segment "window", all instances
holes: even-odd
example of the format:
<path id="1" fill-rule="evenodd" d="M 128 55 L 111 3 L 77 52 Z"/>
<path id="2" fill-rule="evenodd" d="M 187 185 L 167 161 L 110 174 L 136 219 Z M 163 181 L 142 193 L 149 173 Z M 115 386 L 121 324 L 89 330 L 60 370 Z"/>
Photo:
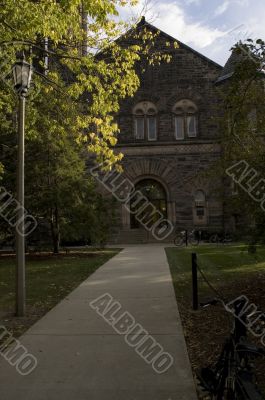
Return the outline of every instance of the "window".
<path id="1" fill-rule="evenodd" d="M 257 111 L 254 107 L 248 114 L 247 116 L 249 128 L 252 132 L 255 132 L 257 129 L 257 121 L 258 123 L 257 116 Z"/>
<path id="2" fill-rule="evenodd" d="M 147 119 L 148 129 L 148 140 L 156 140 L 156 117 L 149 117 L 148 115 Z"/>
<path id="3" fill-rule="evenodd" d="M 230 182 L 231 186 L 230 188 L 231 190 L 231 195 L 234 196 L 238 195 L 239 194 L 238 191 L 238 185 L 232 178 Z"/>
<path id="4" fill-rule="evenodd" d="M 174 118 L 175 138 L 178 140 L 182 140 L 186 137 L 193 138 L 197 136 L 197 108 L 195 104 L 189 100 L 180 100 L 173 108 Z"/>
<path id="5" fill-rule="evenodd" d="M 152 141 L 157 140 L 157 120 L 156 113 L 157 115 L 157 110 L 154 104 L 148 101 L 138 103 L 133 109 L 134 119 L 134 125 L 135 139 L 139 140 L 143 140 L 148 139 L 146 140 Z"/>
<path id="6" fill-rule="evenodd" d="M 195 197 L 195 205 L 198 206 L 203 206 L 205 203 L 205 195 L 203 191 L 202 190 L 198 190 L 197 192 L 196 190 Z"/>
<path id="7" fill-rule="evenodd" d="M 197 225 L 201 224 L 203 225 L 207 223 L 206 203 L 206 199 L 205 194 L 202 190 L 198 190 L 195 192 L 194 199 L 194 221 Z"/>
<path id="8" fill-rule="evenodd" d="M 177 116 L 179 117 L 175 117 L 175 135 L 176 139 L 180 140 L 184 139 L 184 118 L 181 116 Z"/>
<path id="9" fill-rule="evenodd" d="M 196 137 L 197 132 L 196 131 L 196 117 L 193 115 L 189 115 L 187 118 L 187 132 L 189 137 Z"/>
<path id="10" fill-rule="evenodd" d="M 135 135 L 136 139 L 144 139 L 144 117 L 137 117 L 134 122 L 135 124 Z"/>

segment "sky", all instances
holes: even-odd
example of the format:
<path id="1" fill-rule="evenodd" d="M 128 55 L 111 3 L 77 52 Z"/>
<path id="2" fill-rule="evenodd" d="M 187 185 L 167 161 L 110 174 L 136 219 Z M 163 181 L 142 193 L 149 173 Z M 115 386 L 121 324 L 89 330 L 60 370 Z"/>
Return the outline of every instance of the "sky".
<path id="1" fill-rule="evenodd" d="M 140 2 L 136 7 L 124 10 L 123 12 L 126 17 L 132 15 L 145 15 L 147 21 L 206 56 L 218 63 L 224 65 L 230 54 L 230 49 L 237 41 L 249 38 L 256 39 L 260 38 L 265 40 L 265 0 L 149 0 L 145 3 L 146 0 L 140 0 Z"/>

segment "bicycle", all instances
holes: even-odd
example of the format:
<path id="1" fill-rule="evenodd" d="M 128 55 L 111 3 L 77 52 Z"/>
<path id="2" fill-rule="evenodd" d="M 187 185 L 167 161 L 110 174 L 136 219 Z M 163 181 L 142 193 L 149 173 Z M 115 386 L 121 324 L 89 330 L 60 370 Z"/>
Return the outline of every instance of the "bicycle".
<path id="1" fill-rule="evenodd" d="M 200 242 L 200 234 L 199 234 L 194 230 L 193 230 L 189 232 L 186 230 L 184 230 L 177 233 L 176 234 L 174 241 L 175 246 L 182 246 L 190 244 L 194 246 L 198 245 Z"/>
<path id="2" fill-rule="evenodd" d="M 227 244 L 232 243 L 232 236 L 230 234 L 226 233 L 222 234 L 218 233 L 215 233 L 210 236 L 209 241 L 210 243 L 221 244 Z"/>
<path id="3" fill-rule="evenodd" d="M 256 384 L 255 375 L 251 363 L 251 358 L 265 357 L 265 350 L 255 346 L 246 342 L 247 334 L 246 325 L 252 314 L 247 315 L 241 314 L 244 307 L 244 300 L 240 299 L 234 303 L 234 324 L 229 337 L 225 342 L 219 358 L 213 367 L 202 368 L 200 372 L 196 375 L 199 382 L 199 388 L 203 391 L 201 399 L 222 400 L 264 400 Z M 216 304 L 223 301 L 216 299 L 212 301 L 200 305 L 203 307 Z"/>

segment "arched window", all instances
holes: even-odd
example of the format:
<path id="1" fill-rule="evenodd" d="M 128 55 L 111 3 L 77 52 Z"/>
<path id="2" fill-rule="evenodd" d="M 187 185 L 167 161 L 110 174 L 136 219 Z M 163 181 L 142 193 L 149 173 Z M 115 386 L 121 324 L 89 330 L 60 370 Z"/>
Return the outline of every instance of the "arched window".
<path id="1" fill-rule="evenodd" d="M 255 132 L 257 129 L 258 121 L 257 116 L 257 112 L 256 108 L 253 108 L 248 112 L 247 117 L 249 129 L 253 132 Z"/>
<path id="2" fill-rule="evenodd" d="M 203 191 L 201 190 L 197 190 L 195 193 L 195 202 L 196 206 L 204 206 L 205 204 L 205 195 Z"/>
<path id="3" fill-rule="evenodd" d="M 197 190 L 194 195 L 194 220 L 195 224 L 204 224 L 207 222 L 206 207 L 206 198 L 205 193 L 201 190 Z"/>
<path id="4" fill-rule="evenodd" d="M 138 140 L 143 140 L 148 139 L 146 140 L 152 141 L 157 139 L 157 116 L 156 118 L 157 111 L 156 106 L 152 103 L 148 101 L 144 101 L 139 103 L 135 106 L 133 110 L 134 118 L 134 126 L 135 138 Z"/>
<path id="5" fill-rule="evenodd" d="M 198 110 L 196 106 L 192 101 L 185 99 L 179 101 L 174 105 L 173 110 L 174 118 L 175 138 L 178 140 L 182 140 L 188 137 L 192 138 L 197 136 L 197 112 Z"/>

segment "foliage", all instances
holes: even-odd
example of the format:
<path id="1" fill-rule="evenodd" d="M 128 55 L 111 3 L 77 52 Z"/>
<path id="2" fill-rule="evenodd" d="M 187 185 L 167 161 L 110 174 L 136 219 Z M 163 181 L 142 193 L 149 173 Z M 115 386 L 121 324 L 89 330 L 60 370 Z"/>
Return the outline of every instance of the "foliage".
<path id="1" fill-rule="evenodd" d="M 115 118 L 119 108 L 120 100 L 128 96 L 133 96 L 139 85 L 139 79 L 135 70 L 135 65 L 143 56 L 151 63 L 170 60 L 171 45 L 174 49 L 177 44 L 168 44 L 168 50 L 164 55 L 153 50 L 156 34 L 143 27 L 139 28 L 132 22 L 126 23 L 121 20 L 118 10 L 122 7 L 134 4 L 134 0 L 77 0 L 42 0 L 38 1 L 24 0 L 17 2 L 7 0 L 1 5 L 0 30 L 1 39 L 0 46 L 0 140 L 3 145 L 0 168 L 0 177 L 4 168 L 3 185 L 14 194 L 16 155 L 16 98 L 10 72 L 17 50 L 25 50 L 27 59 L 34 67 L 32 86 L 27 97 L 26 118 L 26 209 L 35 216 L 41 225 L 43 221 L 49 224 L 54 245 L 54 251 L 58 251 L 60 238 L 82 238 L 104 243 L 113 217 L 107 214 L 107 209 L 101 196 L 96 193 L 92 179 L 87 174 L 86 160 L 91 157 L 109 166 L 118 165 L 123 156 L 112 148 L 116 145 L 119 130 Z"/>
<path id="2" fill-rule="evenodd" d="M 75 136 L 72 127 L 74 117 L 69 112 L 66 117 L 62 112 L 64 105 L 64 99 L 59 93 L 51 92 L 48 103 L 44 96 L 39 106 L 42 112 L 36 116 L 35 123 L 38 127 L 38 135 L 33 139 L 28 139 L 26 147 L 26 178 L 26 196 L 29 209 L 39 221 L 43 220 L 48 221 L 54 244 L 54 250 L 58 251 L 60 239 L 71 240 L 83 240 L 89 243 L 97 232 L 104 231 L 107 236 L 107 226 L 100 223 L 97 210 L 99 205 L 104 213 L 104 201 L 96 191 L 94 181 L 87 171 L 86 162 L 86 153 L 82 149 L 82 144 L 75 140 Z M 60 128 L 64 123 L 64 129 Z"/>
<path id="3" fill-rule="evenodd" d="M 265 57 L 265 45 L 263 41 L 259 40 L 255 41 L 249 39 L 244 43 L 239 43 L 232 49 L 237 57 L 237 61 L 234 74 L 222 88 L 225 107 L 225 113 L 222 122 L 222 142 L 223 150 L 222 167 L 225 176 L 225 170 L 239 160 L 245 160 L 258 174 L 255 183 L 261 178 L 265 178 L 265 169 L 264 165 L 265 155 L 264 146 L 265 124 L 264 63 Z M 256 240 L 259 235 L 257 232 L 258 225 L 264 226 L 265 220 L 264 212 L 262 211 L 259 203 L 254 201 L 249 194 L 237 185 L 234 185 L 234 193 L 230 198 L 226 198 L 226 203 L 227 209 L 231 214 L 243 216 L 243 227 L 247 228 L 249 235 Z M 226 182 L 231 190 L 229 180 Z"/>
<path id="4" fill-rule="evenodd" d="M 26 209 L 37 218 L 40 226 L 44 222 L 49 224 L 55 252 L 59 249 L 60 238 L 93 240 L 102 244 L 106 241 L 106 236 L 112 222 L 112 216 L 100 195 L 96 193 L 94 183 L 87 173 L 86 161 L 89 155 L 93 155 L 100 162 L 107 161 L 107 165 L 117 164 L 122 158 L 122 154 L 113 151 L 113 147 L 116 143 L 119 130 L 115 118 L 121 98 L 133 96 L 139 85 L 139 79 L 135 71 L 135 64 L 143 55 L 151 62 L 169 61 L 169 54 L 162 55 L 152 52 L 155 35 L 144 28 L 138 30 L 135 26 L 121 21 L 118 9 L 135 3 L 130 0 L 110 0 L 81 1 L 72 0 L 58 1 L 42 0 L 37 2 L 30 0 L 23 0 L 17 3 L 12 0 L 7 0 L 1 5 L 0 30 L 1 37 L 0 50 L 0 136 L 2 147 L 0 163 L 0 176 L 3 176 L 3 185 L 14 194 L 16 155 L 16 95 L 13 90 L 10 71 L 17 50 L 25 49 L 28 61 L 34 65 L 33 84 L 27 99 L 26 132 Z M 116 40 L 122 35 L 122 40 Z"/>
<path id="5" fill-rule="evenodd" d="M 233 52 L 237 55 L 238 60 L 235 66 L 235 71 L 225 88 L 225 113 L 226 129 L 224 129 L 224 139 L 223 144 L 225 147 L 225 153 L 227 157 L 233 157 L 234 159 L 243 154 L 250 157 L 259 152 L 263 153 L 263 136 L 265 132 L 265 119 L 264 114 L 265 104 L 263 63 L 262 58 L 259 59 L 257 51 L 252 50 L 254 45 L 243 44 L 239 43 L 233 48 Z"/>
<path id="6" fill-rule="evenodd" d="M 96 0 L 92 2 L 88 0 L 78 1 L 74 0 L 56 1 L 41 0 L 37 2 L 26 0 L 16 3 L 11 0 L 7 0 L 2 5 L 0 23 L 0 33 L 1 37 L 0 52 L 1 76 L 9 91 L 0 91 L 0 112 L 4 122 L 8 121 L 5 108 L 14 109 L 14 95 L 11 90 L 12 84 L 8 81 L 10 68 L 15 59 L 15 52 L 19 49 L 28 49 L 28 58 L 35 66 L 33 95 L 36 101 L 30 97 L 32 104 L 30 119 L 31 129 L 27 129 L 28 135 L 36 135 L 38 130 L 34 126 L 34 116 L 41 111 L 38 107 L 41 87 L 41 97 L 49 97 L 52 91 L 59 90 L 65 101 L 61 111 L 67 122 L 68 114 L 72 115 L 72 128 L 77 140 L 87 145 L 88 151 L 97 155 L 99 161 L 107 160 L 112 164 L 122 159 L 122 154 L 114 153 L 113 148 L 117 140 L 118 127 L 113 116 L 118 111 L 120 99 L 134 94 L 138 88 L 139 80 L 134 68 L 141 54 L 149 58 L 150 63 L 170 60 L 169 54 L 157 54 L 151 51 L 154 41 L 155 34 L 144 29 L 131 29 L 128 34 L 135 37 L 124 46 L 118 38 L 121 34 L 126 38 L 125 31 L 132 26 L 121 21 L 118 11 L 119 7 L 134 4 L 132 0 Z M 49 129 L 54 130 L 57 122 L 55 117 Z M 60 129 L 64 130 L 64 122 Z M 48 60 L 48 66 L 44 63 Z"/>

